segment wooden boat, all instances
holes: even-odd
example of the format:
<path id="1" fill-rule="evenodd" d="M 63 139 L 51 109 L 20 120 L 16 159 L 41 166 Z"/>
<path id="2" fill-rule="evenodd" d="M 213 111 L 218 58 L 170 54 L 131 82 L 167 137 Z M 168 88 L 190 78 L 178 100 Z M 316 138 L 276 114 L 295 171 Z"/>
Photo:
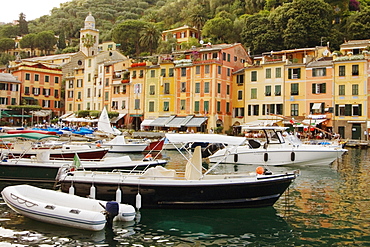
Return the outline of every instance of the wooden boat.
<path id="1" fill-rule="evenodd" d="M 138 173 L 74 171 L 61 176 L 57 178 L 61 186 L 61 190 L 67 192 L 72 185 L 77 195 L 88 196 L 91 186 L 96 187 L 97 191 L 96 197 L 102 200 L 113 200 L 117 194 L 122 197 L 123 202 L 131 204 L 137 202 L 137 195 L 140 194 L 142 208 L 239 208 L 272 206 L 279 198 L 297 176 L 297 172 L 290 172 L 278 174 L 271 174 L 259 166 L 258 170 L 244 173 L 237 173 L 219 174 L 214 172 L 217 164 L 206 170 L 202 166 L 201 149 L 198 145 L 186 165 L 185 174 L 161 167 L 150 168 Z M 216 143 L 223 142 L 230 144 L 237 144 L 242 140 L 219 135 Z M 171 142 L 179 142 L 184 138 L 175 134 L 166 134 L 166 138 Z M 207 142 L 211 141 L 208 135 L 199 135 L 198 141 Z"/>
<path id="2" fill-rule="evenodd" d="M 50 159 L 73 159 L 76 153 L 78 154 L 81 159 L 92 159 L 99 160 L 103 158 L 108 152 L 108 148 L 104 148 L 95 146 L 85 145 L 80 145 L 70 144 L 66 142 L 60 142 L 54 145 L 40 141 L 52 138 L 56 139 L 60 137 L 53 135 L 48 135 L 40 133 L 32 132 L 30 133 L 8 134 L 1 135 L 0 139 L 2 143 L 6 142 L 3 140 L 16 139 L 17 141 L 13 143 L 10 148 L 5 149 L 1 150 L 3 154 L 7 152 L 9 156 L 16 158 L 20 157 L 25 158 L 29 158 L 32 156 L 36 156 L 39 151 L 49 150 L 50 154 Z"/>
<path id="3" fill-rule="evenodd" d="M 7 205 L 16 212 L 32 219 L 48 223 L 75 228 L 94 231 L 102 230 L 105 226 L 107 221 L 105 213 L 105 209 L 109 204 L 109 202 L 100 201 L 95 199 L 85 198 L 57 191 L 44 189 L 28 185 L 17 185 L 5 187 L 1 193 L 4 200 Z M 118 215 L 113 219 L 124 221 L 132 221 L 135 217 L 135 209 L 133 206 L 125 204 L 119 204 L 119 210 Z"/>

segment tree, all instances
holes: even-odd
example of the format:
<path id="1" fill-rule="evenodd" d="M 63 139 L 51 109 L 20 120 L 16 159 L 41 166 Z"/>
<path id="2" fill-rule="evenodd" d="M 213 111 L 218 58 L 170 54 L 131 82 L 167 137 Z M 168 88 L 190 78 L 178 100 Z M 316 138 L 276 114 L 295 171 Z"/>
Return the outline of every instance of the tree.
<path id="1" fill-rule="evenodd" d="M 150 55 L 152 55 L 154 50 L 157 49 L 159 41 L 161 37 L 161 33 L 157 27 L 154 23 L 149 23 L 145 25 L 140 34 L 141 35 L 140 40 L 140 45 L 143 47 L 147 47 L 150 53 Z"/>
<path id="2" fill-rule="evenodd" d="M 224 43 L 229 41 L 229 39 L 233 34 L 233 22 L 231 19 L 219 17 L 216 17 L 212 19 L 207 21 L 204 26 L 202 32 L 205 37 L 211 38 L 214 42 L 219 43 Z"/>
<path id="3" fill-rule="evenodd" d="M 29 55 L 33 56 L 34 55 L 33 52 L 36 46 L 36 34 L 32 33 L 25 35 L 20 41 L 20 47 L 23 48 L 30 48 L 31 50 L 31 54 Z"/>
<path id="4" fill-rule="evenodd" d="M 357 12 L 353 13 L 350 17 L 348 17 L 347 23 L 344 25 L 345 35 L 347 39 L 367 39 L 369 38 L 370 26 L 370 7 L 365 7 L 361 12 Z"/>
<path id="5" fill-rule="evenodd" d="M 87 48 L 88 50 L 88 54 L 90 54 L 90 48 L 93 47 L 96 41 L 96 37 L 95 36 L 88 33 L 82 37 L 82 40 L 83 46 Z"/>
<path id="6" fill-rule="evenodd" d="M 140 39 L 141 35 L 140 34 L 146 24 L 145 22 L 137 20 L 129 20 L 123 22 L 119 24 L 113 29 L 112 36 L 114 42 L 121 45 L 120 48 L 122 52 L 126 55 L 134 55 L 138 56 L 141 52 Z"/>
<path id="7" fill-rule="evenodd" d="M 66 48 L 65 35 L 64 30 L 59 34 L 58 43 L 58 47 L 61 51 L 62 50 Z"/>
<path id="8" fill-rule="evenodd" d="M 19 21 L 19 33 L 21 36 L 29 33 L 28 27 L 28 23 L 27 23 L 25 14 L 24 13 L 20 13 L 18 23 Z"/>
<path id="9" fill-rule="evenodd" d="M 0 41 L 0 51 L 3 52 L 7 51 L 11 49 L 14 49 L 15 47 L 15 41 L 13 39 L 9 38 L 1 38 Z"/>
<path id="10" fill-rule="evenodd" d="M 326 37 L 330 34 L 332 19 L 333 21 L 333 8 L 322 0 L 294 0 L 293 2 L 284 4 L 276 9 L 270 16 L 270 20 L 273 25 L 272 28 L 278 31 L 282 34 L 283 43 L 285 48 L 312 47 L 320 44 L 321 37 Z"/>
<path id="11" fill-rule="evenodd" d="M 39 50 L 44 51 L 45 54 L 48 54 L 50 50 L 53 50 L 57 40 L 56 39 L 53 32 L 51 31 L 45 31 L 38 33 L 35 38 L 35 40 L 36 48 L 41 49 Z"/>

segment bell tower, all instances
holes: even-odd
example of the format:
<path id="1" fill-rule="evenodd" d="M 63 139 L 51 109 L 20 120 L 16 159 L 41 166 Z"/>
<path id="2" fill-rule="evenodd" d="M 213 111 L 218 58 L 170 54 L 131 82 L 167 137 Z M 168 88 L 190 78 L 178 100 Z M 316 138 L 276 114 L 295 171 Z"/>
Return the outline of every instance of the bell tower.
<path id="1" fill-rule="evenodd" d="M 86 16 L 84 28 L 81 28 L 80 33 L 80 51 L 82 51 L 87 57 L 97 55 L 98 53 L 99 36 L 99 32 L 100 31 L 95 28 L 95 18 L 91 15 L 91 11 L 87 17 Z"/>

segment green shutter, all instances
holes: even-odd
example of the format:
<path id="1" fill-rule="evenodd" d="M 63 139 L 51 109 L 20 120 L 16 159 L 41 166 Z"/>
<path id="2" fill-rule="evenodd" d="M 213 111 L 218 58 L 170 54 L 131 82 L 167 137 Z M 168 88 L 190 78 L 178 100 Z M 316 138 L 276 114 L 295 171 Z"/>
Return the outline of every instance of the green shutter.
<path id="1" fill-rule="evenodd" d="M 322 86 L 322 93 L 326 93 L 326 83 L 323 83 Z"/>
<path id="2" fill-rule="evenodd" d="M 302 78 L 301 77 L 301 69 L 299 67 L 297 73 L 298 79 Z"/>
<path id="3" fill-rule="evenodd" d="M 362 104 L 359 104 L 358 107 L 358 116 L 362 116 Z"/>
<path id="4" fill-rule="evenodd" d="M 352 105 L 350 104 L 345 104 L 345 116 L 351 116 L 352 114 Z"/>
<path id="5" fill-rule="evenodd" d="M 335 116 L 339 116 L 339 106 L 337 103 L 335 106 Z"/>
<path id="6" fill-rule="evenodd" d="M 291 79 L 292 75 L 291 77 L 292 71 L 293 70 L 289 68 L 288 71 L 288 79 Z"/>
<path id="7" fill-rule="evenodd" d="M 316 85 L 314 82 L 312 85 L 312 94 L 315 94 L 316 92 Z"/>

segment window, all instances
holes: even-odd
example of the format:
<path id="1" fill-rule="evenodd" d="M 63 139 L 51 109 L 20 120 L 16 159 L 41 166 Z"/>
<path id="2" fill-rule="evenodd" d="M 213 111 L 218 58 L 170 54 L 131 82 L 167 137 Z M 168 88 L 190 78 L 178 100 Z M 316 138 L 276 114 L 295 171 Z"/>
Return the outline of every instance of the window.
<path id="1" fill-rule="evenodd" d="M 209 89 L 209 82 L 204 82 L 204 93 L 209 93 L 210 92 Z"/>
<path id="2" fill-rule="evenodd" d="M 300 79 L 301 69 L 299 68 L 289 68 L 288 71 L 288 79 Z"/>
<path id="3" fill-rule="evenodd" d="M 186 68 L 181 68 L 181 75 L 182 77 L 186 76 Z"/>
<path id="4" fill-rule="evenodd" d="M 238 90 L 238 100 L 242 100 L 243 98 L 243 91 L 242 90 Z"/>
<path id="5" fill-rule="evenodd" d="M 230 111 L 230 104 L 228 101 L 226 104 L 226 112 L 229 113 Z"/>
<path id="6" fill-rule="evenodd" d="M 30 80 L 30 75 L 31 74 L 27 73 L 25 75 L 25 80 Z"/>
<path id="7" fill-rule="evenodd" d="M 346 104 L 344 105 L 335 105 L 335 112 L 336 116 L 361 116 L 362 114 L 362 105 L 360 104 L 358 105 Z"/>
<path id="8" fill-rule="evenodd" d="M 257 99 L 257 88 L 252 88 L 251 91 L 251 99 Z"/>
<path id="9" fill-rule="evenodd" d="M 152 73 L 150 73 L 152 78 L 155 77 L 155 70 L 151 70 L 150 72 Z"/>
<path id="10" fill-rule="evenodd" d="M 313 83 L 312 86 L 312 94 L 317 94 L 326 93 L 326 83 Z"/>
<path id="11" fill-rule="evenodd" d="M 16 98 L 11 98 L 11 105 L 16 105 Z"/>
<path id="12" fill-rule="evenodd" d="M 181 92 L 186 92 L 186 82 L 181 82 Z"/>
<path id="13" fill-rule="evenodd" d="M 39 75 L 37 74 L 34 75 L 34 80 L 37 81 L 39 81 Z"/>
<path id="14" fill-rule="evenodd" d="M 222 68 L 221 66 L 218 66 L 218 74 L 221 74 Z"/>
<path id="15" fill-rule="evenodd" d="M 269 85 L 267 86 L 265 86 L 265 96 L 271 96 L 271 86 Z"/>
<path id="16" fill-rule="evenodd" d="M 109 78 L 106 78 L 105 82 L 105 86 L 109 86 Z"/>
<path id="17" fill-rule="evenodd" d="M 169 102 L 165 101 L 163 107 L 163 111 L 169 111 Z"/>
<path id="18" fill-rule="evenodd" d="M 196 74 L 200 74 L 200 66 L 196 66 Z"/>
<path id="19" fill-rule="evenodd" d="M 248 105 L 248 116 L 258 116 L 259 114 L 259 105 Z"/>
<path id="20" fill-rule="evenodd" d="M 345 66 L 339 66 L 339 76 L 345 76 Z"/>
<path id="21" fill-rule="evenodd" d="M 358 86 L 360 85 L 356 84 L 353 84 L 352 87 L 352 95 L 358 95 L 359 93 L 359 87 Z"/>
<path id="22" fill-rule="evenodd" d="M 221 102 L 219 101 L 217 101 L 217 112 L 221 112 Z"/>
<path id="23" fill-rule="evenodd" d="M 345 85 L 339 85 L 339 95 L 345 95 Z"/>
<path id="24" fill-rule="evenodd" d="M 240 74 L 242 75 L 237 75 L 236 77 L 236 81 L 238 85 L 244 84 L 244 74 Z"/>
<path id="25" fill-rule="evenodd" d="M 226 92 L 227 90 L 226 94 L 229 95 L 230 95 L 230 85 L 227 85 L 226 88 Z"/>
<path id="26" fill-rule="evenodd" d="M 251 71 L 251 81 L 257 81 L 257 71 Z"/>
<path id="27" fill-rule="evenodd" d="M 6 83 L 0 83 L 0 90 L 8 90 L 8 84 Z"/>
<path id="28" fill-rule="evenodd" d="M 106 66 L 105 69 L 106 67 L 106 73 L 109 73 L 110 71 L 110 66 Z"/>
<path id="29" fill-rule="evenodd" d="M 207 113 L 209 112 L 209 101 L 204 101 L 204 112 Z"/>
<path id="30" fill-rule="evenodd" d="M 139 74 L 139 78 L 142 78 L 144 75 L 144 71 L 142 70 L 140 70 Z"/>
<path id="31" fill-rule="evenodd" d="M 180 103 L 180 110 L 185 110 L 185 106 L 186 102 L 185 100 L 181 100 Z"/>
<path id="32" fill-rule="evenodd" d="M 217 93 L 221 93 L 221 83 L 217 83 Z"/>
<path id="33" fill-rule="evenodd" d="M 50 78 L 48 75 L 45 75 L 45 82 L 49 82 Z"/>
<path id="34" fill-rule="evenodd" d="M 231 71 L 230 68 L 227 68 L 227 76 L 230 76 L 231 75 Z"/>
<path id="35" fill-rule="evenodd" d="M 292 83 L 291 86 L 291 95 L 298 95 L 299 93 L 299 84 L 297 83 Z"/>
<path id="36" fill-rule="evenodd" d="M 298 112 L 299 114 L 298 109 L 298 104 L 291 104 L 291 116 L 298 116 Z"/>
<path id="37" fill-rule="evenodd" d="M 155 85 L 150 85 L 149 90 L 149 94 L 151 95 L 155 95 Z"/>
<path id="38" fill-rule="evenodd" d="M 161 69 L 161 76 L 166 77 L 166 69 Z"/>
<path id="39" fill-rule="evenodd" d="M 275 68 L 275 77 L 277 78 L 281 78 L 281 68 Z"/>
<path id="40" fill-rule="evenodd" d="M 195 93 L 200 93 L 200 83 L 195 83 Z"/>
<path id="41" fill-rule="evenodd" d="M 57 98 L 59 97 L 59 90 L 54 90 L 54 97 Z"/>
<path id="42" fill-rule="evenodd" d="M 122 88 L 122 93 L 125 94 L 126 94 L 127 90 L 127 89 L 126 85 L 123 85 Z"/>
<path id="43" fill-rule="evenodd" d="M 87 102 L 87 110 L 90 110 L 91 104 L 90 106 L 90 102 Z M 112 104 L 112 109 L 115 109 L 114 102 L 116 101 L 113 101 Z"/>
<path id="44" fill-rule="evenodd" d="M 280 96 L 281 94 L 281 85 L 275 85 L 275 96 Z"/>
<path id="45" fill-rule="evenodd" d="M 89 59 L 88 62 L 88 67 L 91 67 L 91 59 Z M 107 66 L 107 68 L 108 68 L 108 67 Z M 108 71 L 109 73 L 109 70 Z"/>
<path id="46" fill-rule="evenodd" d="M 312 76 L 315 77 L 319 77 L 326 76 L 326 68 L 314 68 L 312 71 Z"/>
<path id="47" fill-rule="evenodd" d="M 140 108 L 140 99 L 135 99 L 134 104 L 134 108 L 135 110 L 139 110 Z"/>
<path id="48" fill-rule="evenodd" d="M 124 100 L 123 99 L 121 108 L 124 109 L 126 108 L 126 101 Z"/>
<path id="49" fill-rule="evenodd" d="M 33 88 L 33 94 L 35 95 L 39 95 L 40 93 L 40 88 Z"/>
<path id="50" fill-rule="evenodd" d="M 225 62 L 226 58 L 226 53 L 224 51 L 222 54 L 222 60 L 224 60 Z"/>
<path id="51" fill-rule="evenodd" d="M 362 105 L 352 105 L 352 116 L 361 116 L 361 110 L 360 106 Z"/>
<path id="52" fill-rule="evenodd" d="M 29 87 L 25 87 L 25 94 L 28 95 L 30 94 L 30 88 Z"/>
<path id="53" fill-rule="evenodd" d="M 209 65 L 205 65 L 205 74 L 209 74 L 210 72 L 209 68 L 211 67 Z"/>
<path id="54" fill-rule="evenodd" d="M 231 61 L 231 57 L 230 54 L 227 54 L 227 61 L 230 62 Z"/>
<path id="55" fill-rule="evenodd" d="M 132 77 L 132 78 L 136 78 L 136 73 L 138 72 L 134 71 L 133 70 Z"/>
<path id="56" fill-rule="evenodd" d="M 173 77 L 174 75 L 173 68 L 169 68 L 169 77 Z"/>
<path id="57" fill-rule="evenodd" d="M 149 112 L 154 112 L 154 103 L 155 102 L 151 101 L 149 103 Z"/>
<path id="58" fill-rule="evenodd" d="M 73 98 L 73 95 L 74 91 L 68 91 L 68 98 Z"/>
<path id="59" fill-rule="evenodd" d="M 88 82 L 92 81 L 91 80 L 91 73 L 88 73 Z"/>
<path id="60" fill-rule="evenodd" d="M 266 71 L 266 78 L 269 79 L 271 78 L 271 68 L 267 68 Z"/>
<path id="61" fill-rule="evenodd" d="M 359 74 L 359 65 L 352 65 L 352 76 L 358 76 Z"/>
<path id="62" fill-rule="evenodd" d="M 170 94 L 170 83 L 164 83 L 164 94 Z"/>
<path id="63" fill-rule="evenodd" d="M 58 84 L 59 82 L 59 77 L 54 77 L 54 83 Z"/>
<path id="64" fill-rule="evenodd" d="M 50 100 L 42 100 L 43 104 L 42 102 L 43 107 L 50 107 Z"/>
<path id="65" fill-rule="evenodd" d="M 283 104 L 277 104 L 276 107 L 276 114 L 283 115 Z"/>
<path id="66" fill-rule="evenodd" d="M 50 89 L 45 89 L 44 87 L 43 91 L 43 95 L 46 96 L 50 96 Z"/>
<path id="67" fill-rule="evenodd" d="M 200 106 L 200 102 L 199 101 L 195 101 L 194 104 L 194 110 L 195 112 L 199 112 Z"/>

